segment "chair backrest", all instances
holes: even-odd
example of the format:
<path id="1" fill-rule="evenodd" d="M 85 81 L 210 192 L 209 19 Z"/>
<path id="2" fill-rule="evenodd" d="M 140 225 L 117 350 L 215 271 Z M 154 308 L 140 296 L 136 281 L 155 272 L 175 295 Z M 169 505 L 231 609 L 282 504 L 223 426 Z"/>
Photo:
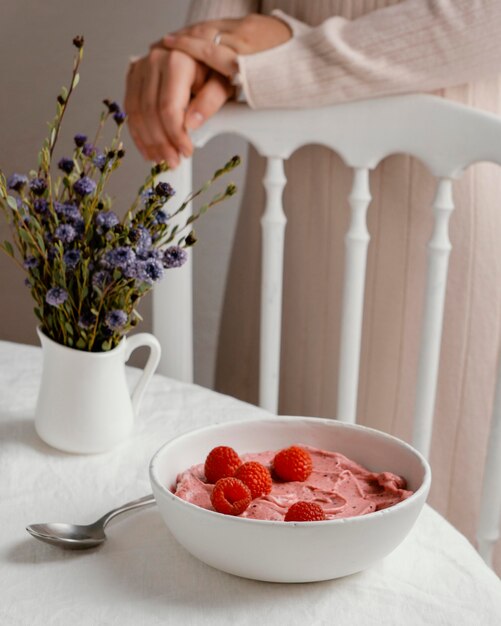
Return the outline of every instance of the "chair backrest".
<path id="1" fill-rule="evenodd" d="M 451 247 L 448 231 L 449 218 L 453 210 L 452 183 L 471 164 L 485 160 L 501 165 L 501 118 L 429 95 L 405 95 L 314 109 L 253 111 L 243 104 L 231 104 L 202 127 L 194 136 L 195 145 L 201 146 L 218 134 L 234 133 L 243 137 L 268 161 L 263 183 L 268 197 L 262 218 L 261 334 L 260 341 L 260 406 L 274 413 L 278 407 L 284 236 L 286 220 L 282 205 L 282 193 L 286 182 L 283 163 L 296 149 L 307 144 L 320 144 L 333 150 L 355 171 L 350 197 L 351 221 L 345 239 L 346 247 L 338 391 L 337 420 L 355 423 L 367 251 L 370 237 L 366 225 L 366 213 L 370 203 L 369 172 L 384 158 L 393 154 L 409 154 L 421 160 L 438 180 L 433 204 L 434 226 L 428 246 L 428 262 L 412 444 L 427 457 L 430 449 L 438 371 L 448 264 Z M 154 331 L 165 349 L 160 372 L 190 382 L 193 376 L 191 267 L 189 262 L 183 269 L 168 273 L 167 278 L 155 288 L 153 309 Z M 501 376 L 498 383 L 489 445 L 478 537 L 481 554 L 488 561 L 498 535 L 501 501 Z M 191 190 L 191 166 L 187 161 L 172 182 L 182 197 Z M 168 302 L 175 289 L 176 307 L 174 313 Z"/>

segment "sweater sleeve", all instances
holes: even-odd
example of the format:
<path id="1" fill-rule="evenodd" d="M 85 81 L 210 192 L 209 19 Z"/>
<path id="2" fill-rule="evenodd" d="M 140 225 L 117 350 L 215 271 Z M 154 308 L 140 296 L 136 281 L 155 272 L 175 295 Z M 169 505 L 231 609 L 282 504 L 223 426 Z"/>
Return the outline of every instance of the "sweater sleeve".
<path id="1" fill-rule="evenodd" d="M 254 108 L 293 107 L 309 107 L 411 92 L 425 92 L 474 81 L 480 77 L 501 73 L 501 0 L 405 0 L 399 4 L 376 10 L 354 20 L 337 17 L 330 18 L 318 26 L 295 30 L 293 37 L 283 45 L 260 53 L 238 57 L 240 73 L 247 102 Z M 276 10 L 274 15 L 287 22 L 291 18 Z"/>
<path id="2" fill-rule="evenodd" d="M 186 24 L 192 24 L 208 20 L 212 20 L 222 18 L 238 18 L 243 17 L 249 13 L 258 12 L 259 8 L 259 0 L 191 0 L 186 22 Z"/>

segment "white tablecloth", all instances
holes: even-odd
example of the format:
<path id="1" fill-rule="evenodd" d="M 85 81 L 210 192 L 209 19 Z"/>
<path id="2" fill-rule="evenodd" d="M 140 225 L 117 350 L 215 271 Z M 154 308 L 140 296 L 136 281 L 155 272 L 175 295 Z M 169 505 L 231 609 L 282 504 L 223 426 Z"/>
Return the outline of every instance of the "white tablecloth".
<path id="1" fill-rule="evenodd" d="M 499 626 L 501 622 L 501 580 L 486 567 L 471 545 L 438 514 L 426 506 L 410 536 L 391 555 L 370 569 L 350 577 L 326 582 L 294 585 L 264 583 L 240 579 L 211 568 L 195 559 L 179 546 L 164 525 L 155 507 L 137 512 L 111 523 L 107 530 L 108 540 L 100 549 L 77 553 L 64 551 L 32 539 L 24 530 L 28 523 L 48 521 L 91 522 L 116 505 L 149 493 L 148 461 L 163 442 L 180 433 L 210 423 L 264 416 L 260 409 L 194 385 L 188 385 L 156 376 L 148 389 L 131 439 L 110 453 L 90 456 L 68 455 L 47 447 L 35 434 L 32 417 L 41 368 L 41 350 L 0 341 L 0 622 L 1 626 L 146 625 L 268 625 L 307 626 L 325 624 L 340 626 L 403 625 Z M 128 376 L 134 380 L 138 370 L 129 369 Z"/>

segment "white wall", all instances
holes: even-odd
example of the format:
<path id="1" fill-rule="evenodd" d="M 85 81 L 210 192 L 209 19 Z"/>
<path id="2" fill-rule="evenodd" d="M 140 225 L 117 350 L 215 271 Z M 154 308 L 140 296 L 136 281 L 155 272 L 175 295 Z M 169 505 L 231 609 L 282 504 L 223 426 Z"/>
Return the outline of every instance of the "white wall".
<path id="1" fill-rule="evenodd" d="M 62 156 L 71 147 L 71 137 L 77 132 L 92 134 L 100 112 L 102 98 L 122 99 L 128 57 L 145 53 L 149 43 L 184 24 L 188 3 L 184 0 L 113 1 L 109 0 L 43 0 L 2 0 L 0 20 L 1 53 L 0 58 L 0 168 L 6 173 L 27 171 L 35 166 L 38 149 L 45 135 L 46 121 L 53 117 L 56 96 L 61 86 L 68 83 L 74 49 L 71 42 L 74 35 L 83 34 L 86 40 L 85 53 L 80 82 L 66 119 L 57 156 Z M 215 349 L 222 297 L 232 235 L 239 203 L 238 197 L 212 212 L 197 228 L 199 242 L 194 249 L 195 311 L 195 378 L 201 384 L 212 387 Z M 0 339 L 37 344 L 31 299 L 23 285 L 23 275 L 3 254 L 0 259 Z M 128 152 L 111 188 L 118 212 L 128 206 L 148 169 L 125 132 L 124 139 Z M 223 137 L 214 141 L 195 156 L 195 187 L 231 156 L 245 153 L 245 147 L 239 139 Z M 146 301 L 141 308 L 145 320 L 140 330 L 151 330 L 150 302 Z M 5 240 L 6 226 L 1 219 L 0 236 Z M 244 172 L 241 167 L 234 179 L 240 183 Z"/>

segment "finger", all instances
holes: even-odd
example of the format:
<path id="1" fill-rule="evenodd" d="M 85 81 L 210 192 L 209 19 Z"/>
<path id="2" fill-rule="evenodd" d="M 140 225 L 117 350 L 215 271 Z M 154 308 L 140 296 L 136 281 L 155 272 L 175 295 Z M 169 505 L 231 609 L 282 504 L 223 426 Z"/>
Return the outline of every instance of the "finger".
<path id="1" fill-rule="evenodd" d="M 238 69 L 237 58 L 235 51 L 223 45 L 215 45 L 214 41 L 209 41 L 189 36 L 184 35 L 177 37 L 167 36 L 162 39 L 165 48 L 180 50 L 184 52 L 193 58 L 203 63 L 227 77 L 233 76 Z"/>
<path id="2" fill-rule="evenodd" d="M 191 87 L 191 93 L 194 95 L 199 92 L 202 87 L 205 83 L 212 71 L 205 65 L 195 60 L 196 67 L 195 74 L 195 78 L 193 83 Z"/>
<path id="3" fill-rule="evenodd" d="M 253 47 L 244 39 L 240 36 L 231 32 L 218 31 L 218 33 L 220 36 L 218 45 L 229 48 L 239 55 L 249 54 L 254 51 Z"/>
<path id="4" fill-rule="evenodd" d="M 184 53 L 177 51 L 171 51 L 168 63 L 162 69 L 158 103 L 159 116 L 163 129 L 172 145 L 186 157 L 191 155 L 193 151 L 192 143 L 184 127 L 185 112 L 189 104 L 193 85 L 197 82 L 197 69 L 198 63 Z M 203 81 L 200 75 L 198 81 L 201 85 Z M 203 79 L 208 74 L 206 69 Z"/>
<path id="5" fill-rule="evenodd" d="M 193 130 L 201 126 L 206 120 L 217 112 L 225 103 L 229 99 L 234 95 L 235 88 L 223 77 L 219 74 L 212 74 L 206 82 L 191 101 L 188 107 L 185 118 L 185 124 L 186 128 Z"/>
<path id="6" fill-rule="evenodd" d="M 138 82 L 137 73 L 137 61 L 131 61 L 127 72 L 126 81 L 126 85 L 124 101 L 124 109 L 127 115 L 126 119 L 130 134 L 136 146 L 144 158 L 148 159 L 144 145 L 140 138 L 140 134 L 137 128 L 136 120 L 136 116 L 139 109 L 138 98 L 139 88 L 136 86 Z"/>
<path id="7" fill-rule="evenodd" d="M 147 160 L 154 160 L 150 154 L 147 145 L 151 143 L 148 132 L 143 122 L 140 103 L 140 99 L 142 84 L 142 67 L 141 60 L 130 63 L 126 81 L 126 91 L 124 103 L 125 111 L 127 115 L 127 121 L 130 133 L 132 138 L 143 157 Z"/>
<path id="8" fill-rule="evenodd" d="M 208 40 L 212 40 L 214 36 L 217 32 L 231 32 L 237 28 L 241 21 L 240 19 L 226 18 L 227 19 L 209 20 L 191 25 L 169 33 L 165 36 L 175 36 L 186 35 L 201 38 Z M 150 48 L 163 46 L 162 39 L 150 44 Z"/>
<path id="9" fill-rule="evenodd" d="M 239 26 L 241 29 L 242 20 L 234 19 L 228 19 L 226 20 L 215 20 L 209 21 L 195 25 L 185 31 L 175 33 L 176 38 L 180 36 L 189 36 L 204 40 L 218 45 L 222 45 L 230 48 L 239 54 L 244 54 L 248 52 L 250 48 L 244 37 L 239 34 Z M 216 37 L 218 38 L 216 44 Z"/>
<path id="10" fill-rule="evenodd" d="M 235 29 L 242 20 L 239 18 L 223 18 L 221 19 L 207 20 L 203 22 L 196 23 L 192 25 L 176 31 L 174 34 L 186 34 L 198 37 L 203 37 L 203 33 L 207 32 L 208 30 L 212 30 L 228 32 Z"/>
<path id="11" fill-rule="evenodd" d="M 255 50 L 246 40 L 230 32 L 221 31 L 216 29 L 205 29 L 200 35 L 196 35 L 196 38 L 202 39 L 216 45 L 223 45 L 240 55 L 253 53 Z M 163 39 L 151 44 L 150 49 L 164 49 L 170 47 L 163 44 L 165 37 Z M 216 44 L 216 36 L 220 36 L 218 41 Z"/>
<path id="12" fill-rule="evenodd" d="M 149 54 L 144 61 L 143 74 L 143 79 L 141 87 L 140 102 L 141 119 L 146 131 L 148 142 L 146 146 L 149 153 L 156 162 L 163 160 L 167 161 L 171 167 L 176 167 L 179 158 L 176 151 L 173 147 L 168 145 L 168 140 L 159 119 L 157 108 L 158 92 L 160 84 L 160 63 L 168 57 L 168 53 L 158 51 Z"/>
<path id="13" fill-rule="evenodd" d="M 228 33 L 215 32 L 214 37 L 219 34 L 220 38 L 216 45 L 214 39 L 209 40 L 215 45 L 223 46 L 228 48 L 238 55 L 252 54 L 254 50 L 251 45 L 239 38 Z M 164 44 L 162 39 L 151 46 L 151 49 L 169 49 L 169 47 Z M 174 48 L 178 46 L 172 45 L 170 48 Z M 231 73 L 234 74 L 236 69 Z M 207 61 L 199 61 L 205 63 Z M 216 68 L 211 66 L 213 70 Z"/>

